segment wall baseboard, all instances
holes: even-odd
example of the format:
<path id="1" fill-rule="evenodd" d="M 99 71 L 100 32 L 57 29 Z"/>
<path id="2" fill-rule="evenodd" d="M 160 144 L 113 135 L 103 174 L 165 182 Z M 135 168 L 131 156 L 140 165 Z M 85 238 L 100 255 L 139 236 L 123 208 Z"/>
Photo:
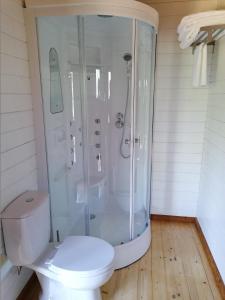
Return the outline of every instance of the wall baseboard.
<path id="1" fill-rule="evenodd" d="M 191 223 L 195 223 L 195 217 L 189 217 L 179 216 L 163 215 L 151 214 L 150 218 L 152 219 L 150 220 L 155 220 L 171 222 L 176 222 Z"/>
<path id="2" fill-rule="evenodd" d="M 204 250 L 215 280 L 217 286 L 220 292 L 222 299 L 225 299 L 225 284 L 218 269 L 208 244 L 203 232 L 197 218 L 195 217 L 185 217 L 179 216 L 163 215 L 159 215 L 153 214 L 150 216 L 151 220 L 165 221 L 170 222 L 177 222 L 190 223 L 194 224 L 198 235 Z"/>
<path id="3" fill-rule="evenodd" d="M 197 218 L 195 218 L 195 225 L 198 235 L 203 247 L 205 252 L 210 266 L 214 276 L 216 283 L 217 286 L 220 291 L 223 300 L 224 298 L 225 300 L 225 284 L 217 267 L 216 263 L 214 259 L 211 251 L 208 244 L 203 232 Z"/>

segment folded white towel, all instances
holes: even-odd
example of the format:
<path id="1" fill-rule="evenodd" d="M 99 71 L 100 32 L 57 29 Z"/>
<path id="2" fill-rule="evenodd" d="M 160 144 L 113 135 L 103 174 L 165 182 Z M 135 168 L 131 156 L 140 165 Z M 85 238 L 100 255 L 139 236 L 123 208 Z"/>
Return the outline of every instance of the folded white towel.
<path id="1" fill-rule="evenodd" d="M 206 86 L 207 84 L 207 44 L 199 44 L 195 49 L 194 55 L 193 72 L 193 78 L 192 83 L 193 81 L 193 86 L 196 87 Z"/>
<path id="2" fill-rule="evenodd" d="M 180 47 L 183 49 L 188 47 L 195 41 L 201 27 L 206 26 L 225 24 L 225 10 L 219 10 L 217 11 L 211 11 L 194 14 L 184 17 L 178 27 L 177 32 L 179 36 L 178 39 L 180 42 Z M 225 35 L 225 30 L 224 33 Z"/>

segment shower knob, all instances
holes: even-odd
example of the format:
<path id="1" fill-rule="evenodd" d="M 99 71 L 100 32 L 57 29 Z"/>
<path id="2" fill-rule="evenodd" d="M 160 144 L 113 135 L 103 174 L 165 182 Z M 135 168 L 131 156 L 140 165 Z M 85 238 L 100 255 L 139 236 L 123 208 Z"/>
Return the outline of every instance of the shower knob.
<path id="1" fill-rule="evenodd" d="M 124 122 L 121 120 L 117 120 L 115 123 L 116 128 L 122 128 L 124 126 Z"/>
<path id="2" fill-rule="evenodd" d="M 119 111 L 116 115 L 116 118 L 119 119 L 123 119 L 123 114 L 120 112 Z"/>

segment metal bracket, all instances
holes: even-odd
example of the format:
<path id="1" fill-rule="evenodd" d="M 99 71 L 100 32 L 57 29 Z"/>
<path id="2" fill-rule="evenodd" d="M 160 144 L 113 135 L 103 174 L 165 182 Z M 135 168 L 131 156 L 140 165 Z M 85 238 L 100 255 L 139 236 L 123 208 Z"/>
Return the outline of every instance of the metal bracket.
<path id="1" fill-rule="evenodd" d="M 200 28 L 200 32 L 202 32 L 199 36 L 196 41 L 192 43 L 192 53 L 193 55 L 196 47 L 197 46 L 202 43 L 205 43 L 210 46 L 213 46 L 213 50 L 212 53 L 214 53 L 215 49 L 216 41 L 218 36 L 224 31 L 225 31 L 225 24 L 220 24 L 222 25 L 206 26 Z"/>

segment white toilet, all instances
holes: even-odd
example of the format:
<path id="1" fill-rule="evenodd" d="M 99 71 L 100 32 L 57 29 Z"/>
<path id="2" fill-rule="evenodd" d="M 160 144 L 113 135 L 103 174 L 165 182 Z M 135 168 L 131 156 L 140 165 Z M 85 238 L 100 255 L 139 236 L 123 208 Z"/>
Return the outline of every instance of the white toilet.
<path id="1" fill-rule="evenodd" d="M 2 219 L 3 231 L 7 255 L 13 264 L 17 266 L 25 266 L 35 271 L 39 279 L 42 289 L 42 293 L 41 300 L 97 300 L 101 299 L 100 288 L 112 276 L 114 269 L 114 248 L 108 243 L 103 240 L 94 237 L 84 236 L 68 236 L 62 243 L 57 245 L 49 243 L 50 233 L 50 224 L 49 199 L 47 193 L 33 192 L 26 192 L 11 203 L 2 213 Z"/>

